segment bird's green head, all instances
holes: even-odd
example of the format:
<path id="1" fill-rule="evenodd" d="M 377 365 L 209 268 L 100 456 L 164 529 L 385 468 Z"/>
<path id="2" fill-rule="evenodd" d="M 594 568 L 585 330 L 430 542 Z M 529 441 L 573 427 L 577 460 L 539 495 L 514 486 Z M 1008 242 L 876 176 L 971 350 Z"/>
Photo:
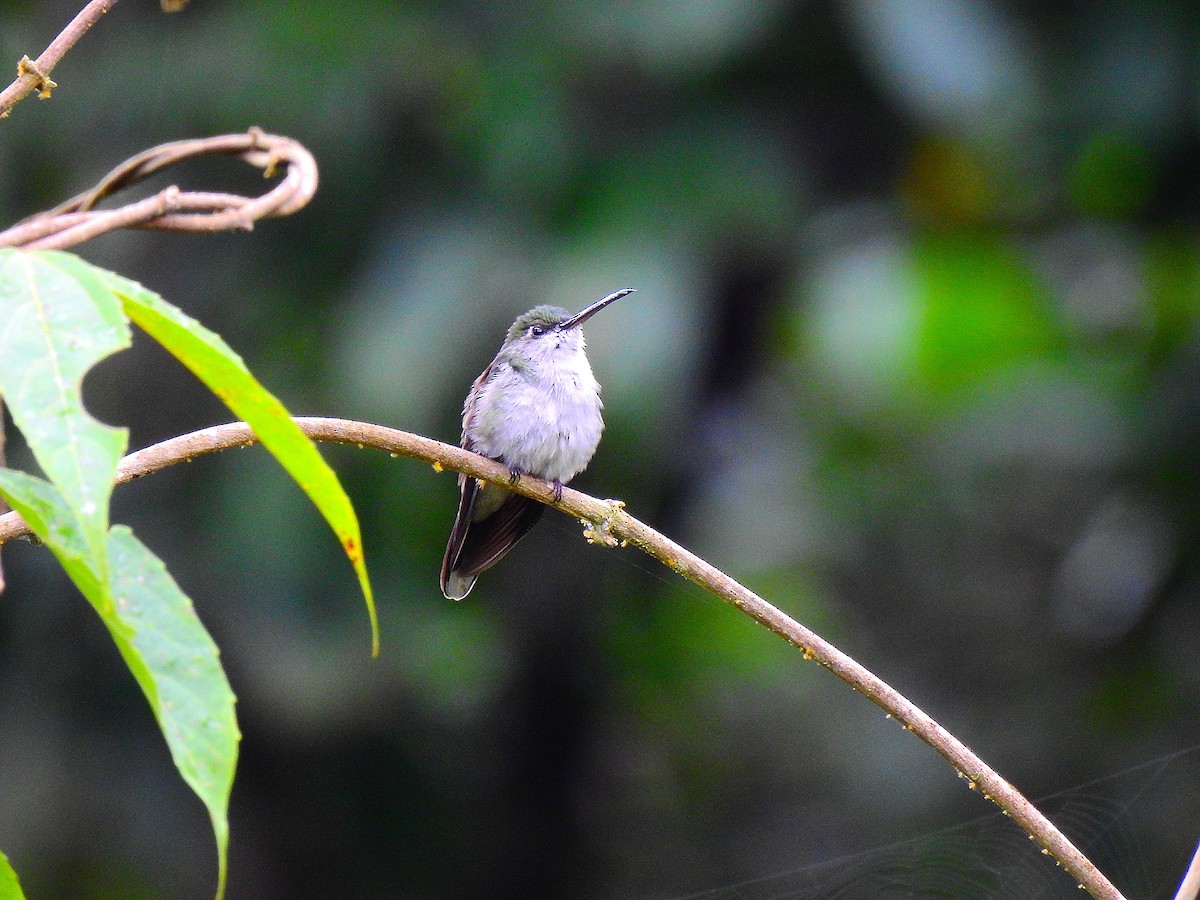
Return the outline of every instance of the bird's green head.
<path id="1" fill-rule="evenodd" d="M 517 317 L 507 333 L 506 342 L 514 342 L 524 337 L 538 337 L 554 329 L 561 323 L 570 318 L 570 312 L 560 307 L 549 305 L 540 305 Z"/>

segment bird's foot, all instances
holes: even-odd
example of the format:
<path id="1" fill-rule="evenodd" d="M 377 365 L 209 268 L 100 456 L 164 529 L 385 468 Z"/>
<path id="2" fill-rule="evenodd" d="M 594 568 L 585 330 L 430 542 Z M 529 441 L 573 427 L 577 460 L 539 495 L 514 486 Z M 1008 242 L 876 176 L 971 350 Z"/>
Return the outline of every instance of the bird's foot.
<path id="1" fill-rule="evenodd" d="M 552 482 L 553 497 L 555 502 L 561 502 L 562 498 L 564 485 L 558 479 L 554 479 Z"/>
<path id="2" fill-rule="evenodd" d="M 521 480 L 522 473 L 518 468 L 510 466 L 509 469 L 509 484 L 515 484 Z"/>

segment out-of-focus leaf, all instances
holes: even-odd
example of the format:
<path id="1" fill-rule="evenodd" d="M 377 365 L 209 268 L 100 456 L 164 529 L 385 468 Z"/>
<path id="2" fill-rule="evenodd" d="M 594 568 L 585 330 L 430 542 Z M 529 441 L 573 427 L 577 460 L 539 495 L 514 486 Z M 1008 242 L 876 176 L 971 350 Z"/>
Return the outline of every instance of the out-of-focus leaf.
<path id="1" fill-rule="evenodd" d="M 1136 140 L 1120 135 L 1105 133 L 1095 137 L 1086 144 L 1075 163 L 1070 179 L 1071 197 L 1085 215 L 1106 217 L 1129 216 L 1139 211 L 1152 196 L 1155 179 L 1153 158 L 1148 149 Z"/>
<path id="2" fill-rule="evenodd" d="M 1064 346 L 1062 327 L 1046 297 L 1037 289 L 1033 276 L 1016 251 L 998 239 L 980 235 L 930 234 L 914 244 L 913 257 L 921 319 L 918 344 L 918 367 L 929 388 L 939 396 L 972 384 L 1016 362 L 1051 354 Z"/>
<path id="3" fill-rule="evenodd" d="M 1190 235 L 1170 233 L 1156 236 L 1148 242 L 1146 250 L 1146 283 L 1155 319 L 1153 350 L 1155 355 L 1160 356 L 1174 352 L 1191 338 L 1195 321 L 1200 317 L 1200 253 Z"/>
<path id="4" fill-rule="evenodd" d="M 358 518 L 334 471 L 327 464 L 312 441 L 297 426 L 282 403 L 257 381 L 237 354 L 222 339 L 148 289 L 110 272 L 105 279 L 121 300 L 127 315 L 174 355 L 237 415 L 251 426 L 265 447 L 273 454 L 315 504 L 335 532 L 353 566 L 363 592 L 371 625 L 373 654 L 379 654 L 379 629 L 373 595 L 365 564 Z"/>

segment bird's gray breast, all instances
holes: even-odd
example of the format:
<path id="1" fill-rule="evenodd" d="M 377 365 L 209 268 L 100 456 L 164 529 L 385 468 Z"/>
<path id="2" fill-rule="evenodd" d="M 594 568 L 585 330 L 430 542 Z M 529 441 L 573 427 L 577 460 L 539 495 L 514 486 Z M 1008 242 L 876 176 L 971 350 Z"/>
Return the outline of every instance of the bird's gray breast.
<path id="1" fill-rule="evenodd" d="M 474 449 L 511 467 L 544 479 L 565 483 L 585 468 L 597 448 L 603 428 L 599 388 L 583 353 L 557 364 L 544 363 L 536 368 L 514 368 L 506 363 L 498 365 L 476 399 L 474 420 L 468 430 Z"/>

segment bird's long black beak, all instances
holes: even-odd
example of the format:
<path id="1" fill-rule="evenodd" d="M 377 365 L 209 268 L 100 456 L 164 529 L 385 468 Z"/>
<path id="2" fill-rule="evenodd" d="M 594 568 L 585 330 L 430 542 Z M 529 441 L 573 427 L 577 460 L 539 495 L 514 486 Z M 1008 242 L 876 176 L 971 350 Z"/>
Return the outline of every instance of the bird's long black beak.
<path id="1" fill-rule="evenodd" d="M 566 330 L 580 326 L 597 312 L 613 302 L 636 291 L 633 289 L 625 288 L 617 291 L 607 296 L 558 324 L 557 329 L 561 331 Z"/>

